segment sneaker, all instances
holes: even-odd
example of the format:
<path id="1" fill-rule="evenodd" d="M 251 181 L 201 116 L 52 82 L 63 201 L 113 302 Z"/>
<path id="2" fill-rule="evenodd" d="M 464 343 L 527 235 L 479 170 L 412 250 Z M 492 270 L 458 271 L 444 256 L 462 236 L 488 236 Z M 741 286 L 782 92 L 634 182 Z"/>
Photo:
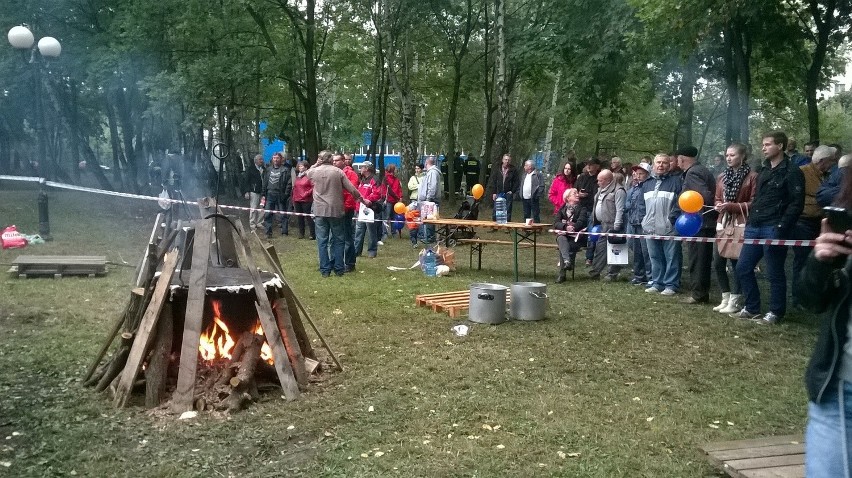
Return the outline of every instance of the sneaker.
<path id="1" fill-rule="evenodd" d="M 768 325 L 776 325 L 781 322 L 782 318 L 772 312 L 768 312 L 763 316 L 758 318 L 754 318 L 755 321 L 761 324 Z"/>
<path id="2" fill-rule="evenodd" d="M 636 285 L 645 284 L 646 282 L 646 281 L 638 279 L 639 278 L 634 278 L 630 280 L 630 284 L 632 285 Z"/>
<path id="3" fill-rule="evenodd" d="M 585 262 L 585 264 L 586 266 L 591 267 L 593 265 L 593 261 L 591 259 L 587 259 Z"/>
<path id="4" fill-rule="evenodd" d="M 604 282 L 617 282 L 618 278 L 618 274 L 611 274 L 603 277 L 602 280 Z"/>
<path id="5" fill-rule="evenodd" d="M 330 277 L 330 272 L 321 272 L 321 276 L 324 278 Z"/>
<path id="6" fill-rule="evenodd" d="M 666 296 L 674 296 L 676 293 L 675 289 L 667 288 L 660 292 L 661 295 Z"/>
<path id="7" fill-rule="evenodd" d="M 660 293 L 659 289 L 655 288 L 657 287 L 650 286 L 645 289 L 646 294 L 647 293 Z"/>
<path id="8" fill-rule="evenodd" d="M 377 245 L 382 246 L 384 246 L 384 242 L 380 240 L 381 241 L 377 241 Z"/>
<path id="9" fill-rule="evenodd" d="M 347 265 L 346 267 L 345 265 L 344 272 L 346 272 L 347 273 L 355 271 L 356 268 L 355 265 Z"/>
<path id="10" fill-rule="evenodd" d="M 738 312 L 733 314 L 729 314 L 729 316 L 736 319 L 747 320 L 751 320 L 756 318 L 761 315 L 757 313 L 751 313 L 744 308 Z"/>

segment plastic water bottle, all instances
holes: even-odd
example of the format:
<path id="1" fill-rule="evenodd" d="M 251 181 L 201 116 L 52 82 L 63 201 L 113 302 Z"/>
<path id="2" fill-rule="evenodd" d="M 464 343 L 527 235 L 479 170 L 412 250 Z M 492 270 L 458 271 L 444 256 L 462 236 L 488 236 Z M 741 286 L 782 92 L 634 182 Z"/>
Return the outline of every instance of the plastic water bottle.
<path id="1" fill-rule="evenodd" d="M 506 200 L 504 196 L 500 193 L 495 201 L 494 210 L 495 208 L 495 217 L 496 223 L 501 224 L 507 224 L 507 209 Z"/>
<path id="2" fill-rule="evenodd" d="M 424 255 L 423 262 L 425 275 L 431 277 L 435 277 L 437 274 L 437 260 L 435 252 L 429 247 Z"/>

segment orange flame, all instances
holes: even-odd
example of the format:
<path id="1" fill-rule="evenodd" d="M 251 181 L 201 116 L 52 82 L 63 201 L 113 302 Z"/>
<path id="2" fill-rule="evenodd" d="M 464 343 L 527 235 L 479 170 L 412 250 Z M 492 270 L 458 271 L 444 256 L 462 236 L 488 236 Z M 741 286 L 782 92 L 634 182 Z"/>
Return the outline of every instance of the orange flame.
<path id="1" fill-rule="evenodd" d="M 199 344 L 199 351 L 203 360 L 210 361 L 220 358 L 224 358 L 228 359 L 232 358 L 232 351 L 236 344 L 230 333 L 229 329 L 225 323 L 221 319 L 221 302 L 213 300 L 211 303 L 214 314 L 213 323 L 209 329 L 201 334 Z M 265 340 L 261 347 L 261 358 L 270 364 L 274 363 L 271 348 Z M 259 321 L 253 332 L 261 336 L 265 336 Z"/>

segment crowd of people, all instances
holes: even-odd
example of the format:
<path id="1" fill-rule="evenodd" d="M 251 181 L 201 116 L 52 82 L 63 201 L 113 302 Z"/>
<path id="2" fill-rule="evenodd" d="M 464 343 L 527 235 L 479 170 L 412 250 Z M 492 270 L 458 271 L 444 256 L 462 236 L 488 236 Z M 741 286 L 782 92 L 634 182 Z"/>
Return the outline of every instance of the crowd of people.
<path id="1" fill-rule="evenodd" d="M 739 238 L 765 240 L 815 240 L 819 234 L 824 207 L 830 205 L 838 195 L 850 155 L 843 156 L 840 145 L 817 145 L 810 142 L 804 154 L 799 154 L 784 132 L 774 131 L 763 135 L 761 146 L 763 160 L 753 169 L 748 145 L 737 143 L 730 144 L 724 154 L 725 168 L 712 164 L 705 166 L 698 159 L 699 151 L 694 146 L 685 146 L 672 154 L 660 153 L 653 157 L 643 157 L 638 165 L 622 164 L 621 158 L 613 157 L 603 170 L 601 157 L 588 158 L 579 175 L 573 176 L 575 165 L 566 161 L 552 182 L 548 196 L 556 212 L 553 229 L 557 231 L 559 248 L 558 283 L 565 282 L 565 272 L 574 269 L 576 254 L 585 246 L 589 276 L 611 282 L 619 279 L 620 265 L 606 265 L 607 244 L 621 243 L 623 237 L 603 236 L 596 241 L 587 240 L 589 232 L 653 235 L 657 238 L 628 238 L 632 259 L 630 283 L 643 287 L 646 293 L 666 296 L 685 295 L 684 303 L 709 304 L 713 276 L 721 292 L 720 302 L 712 310 L 765 324 L 779 324 L 787 312 L 788 284 L 785 266 L 788 249 L 792 249 L 791 306 L 801 308 L 801 276 L 813 247 L 742 243 Z M 678 235 L 676 223 L 682 213 L 678 199 L 684 191 L 695 191 L 703 201 L 701 225 L 694 237 L 728 239 L 685 242 L 664 238 Z M 755 271 L 762 265 L 769 287 L 768 304 L 763 308 Z M 682 280 L 684 257 L 686 261 L 687 278 Z"/>
<path id="2" fill-rule="evenodd" d="M 352 155 L 322 151 L 313 165 L 304 160 L 294 164 L 284 152 L 275 152 L 268 166 L 261 155 L 255 155 L 253 167 L 248 167 L 244 179 L 245 198 L 249 200 L 249 223 L 252 228 L 263 228 L 268 239 L 272 237 L 275 219 L 279 221 L 282 235 L 288 235 L 292 216 L 298 225 L 299 239 L 317 240 L 320 272 L 324 278 L 334 274 L 339 276 L 356 270 L 357 257 L 362 256 L 366 245 L 366 258 L 376 258 L 379 247 L 392 231 L 391 223 L 401 223 L 393 206 L 404 199 L 402 187 L 395 164 L 388 165 L 383 175 L 379 176 L 374 165 L 368 161 L 360 163 L 357 173 L 353 168 Z M 408 208 L 420 212 L 419 205 L 438 205 L 441 198 L 442 178 L 435 156 L 429 156 L 424 163 L 415 166 L 415 172 L 408 181 Z M 412 243 L 416 248 L 419 242 L 427 244 L 436 242 L 434 226 L 418 223 L 410 235 Z"/>

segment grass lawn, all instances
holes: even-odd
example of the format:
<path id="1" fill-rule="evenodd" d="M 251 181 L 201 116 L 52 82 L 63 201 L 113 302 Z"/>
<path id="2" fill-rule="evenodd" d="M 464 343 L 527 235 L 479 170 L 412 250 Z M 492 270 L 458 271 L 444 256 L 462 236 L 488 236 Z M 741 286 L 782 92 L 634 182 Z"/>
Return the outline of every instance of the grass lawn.
<path id="1" fill-rule="evenodd" d="M 512 283 L 511 248 L 492 247 L 484 251 L 482 272 L 467 268 L 467 248 L 457 248 L 458 269 L 451 277 L 428 278 L 418 271 L 389 272 L 386 265 L 409 266 L 417 259 L 407 238 L 388 240 L 376 259 L 359 259 L 357 273 L 323 279 L 317 270 L 316 243 L 291 236 L 273 238 L 288 278 L 347 369 L 327 375 L 295 402 L 287 403 L 277 394 L 268 394 L 247 410 L 228 418 L 204 413 L 189 421 L 153 416 L 140 407 L 114 409 L 109 398 L 81 385 L 81 378 L 128 297 L 134 268 L 114 265 L 100 278 L 20 279 L 4 273 L 0 281 L 0 476 L 123 476 L 146 477 L 245 476 L 512 476 L 679 477 L 718 476 L 697 448 L 701 443 L 803 432 L 807 404 L 801 377 L 816 334 L 813 317 L 792 311 L 783 326 L 769 327 L 734 320 L 703 307 L 681 305 L 679 299 L 650 295 L 625 282 L 611 284 L 589 281 L 580 269 L 576 280 L 554 285 L 556 254 L 551 248 L 539 252 L 539 279 L 547 282 L 551 305 L 547 321 L 490 326 L 474 324 L 468 337 L 455 337 L 450 328 L 461 321 L 414 306 L 414 294 L 468 289 L 470 282 Z M 106 255 L 111 262 L 137 264 L 156 214 L 156 204 L 59 190 L 49 195 L 53 242 L 0 252 L 0 262 L 5 269 L 20 254 Z M 0 227 L 15 223 L 23 233 L 37 232 L 36 191 L 18 183 L 0 183 Z M 522 280 L 531 280 L 531 266 L 522 263 Z M 504 233 L 484 232 L 486 238 L 506 238 Z M 531 251 L 522 249 L 522 259 L 531 260 Z"/>

